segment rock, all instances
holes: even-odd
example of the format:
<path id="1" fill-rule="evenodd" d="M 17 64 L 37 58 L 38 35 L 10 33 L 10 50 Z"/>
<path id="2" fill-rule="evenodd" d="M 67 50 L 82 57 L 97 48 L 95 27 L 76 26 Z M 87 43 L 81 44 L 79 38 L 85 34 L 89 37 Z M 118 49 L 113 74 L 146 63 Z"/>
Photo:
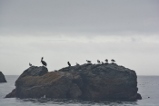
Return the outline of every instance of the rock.
<path id="1" fill-rule="evenodd" d="M 16 89 L 13 89 L 12 92 L 6 95 L 6 98 L 11 98 L 15 97 L 16 93 Z"/>
<path id="2" fill-rule="evenodd" d="M 137 77 L 135 71 L 129 69 L 122 66 L 118 66 L 118 65 L 114 63 L 112 64 L 87 64 L 79 65 L 63 68 L 55 72 L 47 72 L 45 67 L 31 67 L 23 72 L 17 80 L 15 86 L 16 84 L 16 86 L 15 90 L 5 97 L 32 98 L 40 98 L 45 96 L 46 98 L 65 99 L 77 99 L 98 101 L 101 100 L 126 100 L 130 101 L 140 99 L 142 98 L 140 94 L 137 93 L 138 90 L 137 85 Z"/>
<path id="3" fill-rule="evenodd" d="M 48 71 L 48 69 L 46 67 L 42 66 L 38 67 L 36 66 L 32 66 L 30 67 L 21 74 L 19 78 L 21 78 L 27 76 L 41 76 L 47 73 Z"/>
<path id="4" fill-rule="evenodd" d="M 137 94 L 137 99 L 141 100 L 142 98 L 142 97 L 138 92 Z"/>
<path id="5" fill-rule="evenodd" d="M 3 73 L 0 71 L 0 83 L 5 82 L 7 82 Z"/>

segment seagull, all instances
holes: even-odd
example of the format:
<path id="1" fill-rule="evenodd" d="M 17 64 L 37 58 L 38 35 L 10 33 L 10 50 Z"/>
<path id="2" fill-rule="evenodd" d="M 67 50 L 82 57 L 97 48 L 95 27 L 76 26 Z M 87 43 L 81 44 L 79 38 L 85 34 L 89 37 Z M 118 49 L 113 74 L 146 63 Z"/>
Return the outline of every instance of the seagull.
<path id="1" fill-rule="evenodd" d="M 113 59 L 111 59 L 112 63 L 115 63 L 115 60 Z"/>
<path id="2" fill-rule="evenodd" d="M 30 62 L 29 64 L 30 68 L 32 65 Z"/>
<path id="3" fill-rule="evenodd" d="M 108 63 L 108 59 L 105 59 L 105 62 Z"/>
<path id="4" fill-rule="evenodd" d="M 97 63 L 100 64 L 100 60 L 97 60 Z"/>
<path id="5" fill-rule="evenodd" d="M 87 63 L 91 64 L 91 61 L 89 60 L 87 60 L 86 59 Z"/>

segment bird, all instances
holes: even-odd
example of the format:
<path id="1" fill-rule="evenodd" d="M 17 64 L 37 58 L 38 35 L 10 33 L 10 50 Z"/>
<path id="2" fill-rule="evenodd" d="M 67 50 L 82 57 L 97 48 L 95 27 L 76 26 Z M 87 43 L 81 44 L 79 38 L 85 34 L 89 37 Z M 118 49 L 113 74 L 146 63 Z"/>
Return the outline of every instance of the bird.
<path id="1" fill-rule="evenodd" d="M 100 64 L 100 60 L 97 60 L 97 63 Z"/>
<path id="2" fill-rule="evenodd" d="M 105 59 L 105 62 L 108 63 L 108 59 Z"/>
<path id="3" fill-rule="evenodd" d="M 45 66 L 47 66 L 47 64 L 44 60 L 43 62 L 43 56 L 41 59 L 41 63 Z"/>
<path id="4" fill-rule="evenodd" d="M 29 64 L 30 68 L 32 65 L 30 62 Z"/>
<path id="5" fill-rule="evenodd" d="M 76 62 L 76 66 L 79 66 L 80 64 Z"/>
<path id="6" fill-rule="evenodd" d="M 115 60 L 113 59 L 111 59 L 112 63 L 115 63 Z"/>
<path id="7" fill-rule="evenodd" d="M 71 65 L 69 61 L 66 63 L 70 66 L 68 67 L 71 67 Z"/>
<path id="8" fill-rule="evenodd" d="M 91 64 L 91 61 L 90 60 L 86 60 L 87 63 L 90 64 Z"/>

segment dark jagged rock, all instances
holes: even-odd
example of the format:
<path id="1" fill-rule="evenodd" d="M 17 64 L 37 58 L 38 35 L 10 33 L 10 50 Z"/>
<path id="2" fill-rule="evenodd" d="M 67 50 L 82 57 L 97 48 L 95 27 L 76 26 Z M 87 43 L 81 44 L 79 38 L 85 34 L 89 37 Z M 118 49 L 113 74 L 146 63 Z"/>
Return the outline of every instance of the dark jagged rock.
<path id="1" fill-rule="evenodd" d="M 25 83 L 24 82 L 28 83 L 29 85 L 29 81 L 31 83 L 34 79 L 31 78 L 33 77 L 37 77 L 42 76 L 47 73 L 48 73 L 48 69 L 46 67 L 42 66 L 38 67 L 36 66 L 32 66 L 30 67 L 23 72 L 16 81 L 15 84 L 16 88 L 10 93 L 6 95 L 6 98 L 19 97 L 20 96 L 22 91 L 25 90 L 23 91 L 27 90 L 28 87 L 26 86 L 25 88 Z M 31 85 L 30 86 L 31 88 Z"/>
<path id="2" fill-rule="evenodd" d="M 137 77 L 135 71 L 129 69 L 122 66 L 119 66 L 114 63 L 112 64 L 86 64 L 67 67 L 55 72 L 46 72 L 42 74 L 37 70 L 42 70 L 40 71 L 46 70 L 45 67 L 31 67 L 25 71 L 23 73 L 17 80 L 15 86 L 16 84 L 16 89 L 5 97 L 9 97 L 28 98 L 40 98 L 44 96 L 46 96 L 46 98 L 67 99 L 72 99 L 93 100 L 126 100 L 130 101 L 134 100 L 141 99 L 141 95 L 136 92 L 138 91 L 137 84 Z"/>
<path id="3" fill-rule="evenodd" d="M 16 89 L 13 89 L 11 93 L 7 94 L 5 98 L 11 98 L 15 97 L 16 93 Z"/>
<path id="4" fill-rule="evenodd" d="M 3 73 L 0 71 L 0 83 L 5 82 L 7 82 Z"/>

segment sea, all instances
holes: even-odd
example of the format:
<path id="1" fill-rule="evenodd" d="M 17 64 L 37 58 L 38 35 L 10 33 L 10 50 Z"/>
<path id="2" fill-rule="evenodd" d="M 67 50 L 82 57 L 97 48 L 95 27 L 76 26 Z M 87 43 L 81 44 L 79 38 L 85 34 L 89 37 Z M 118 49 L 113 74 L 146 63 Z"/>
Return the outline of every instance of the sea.
<path id="1" fill-rule="evenodd" d="M 48 99 L 43 98 L 41 99 L 27 99 L 9 98 L 4 98 L 6 94 L 7 94 L 12 91 L 15 87 L 15 84 L 14 86 L 16 79 L 20 76 L 14 75 L 6 75 L 5 78 L 6 76 L 7 83 L 0 83 L 0 106 L 159 106 L 159 76 L 139 76 L 137 77 L 138 85 L 138 91 L 142 96 L 142 100 L 132 101 L 131 102 L 127 101 L 105 101 L 97 102 L 89 101 L 71 100 L 66 100 Z"/>

